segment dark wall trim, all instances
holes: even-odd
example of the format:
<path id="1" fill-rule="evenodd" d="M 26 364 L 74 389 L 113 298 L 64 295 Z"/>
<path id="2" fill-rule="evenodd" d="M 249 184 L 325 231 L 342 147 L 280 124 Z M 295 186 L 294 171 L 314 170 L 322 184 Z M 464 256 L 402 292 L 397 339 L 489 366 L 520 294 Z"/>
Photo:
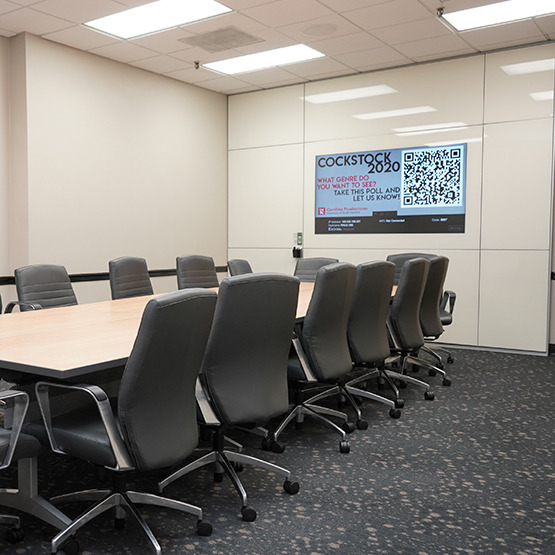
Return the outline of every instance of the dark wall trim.
<path id="1" fill-rule="evenodd" d="M 109 272 L 97 272 L 95 273 L 88 273 L 70 274 L 70 280 L 75 283 L 82 282 L 86 282 L 105 281 L 109 280 Z M 150 270 L 149 274 L 152 278 L 161 277 L 176 276 L 176 269 L 159 269 L 157 270 Z M 0 286 L 5 285 L 14 285 L 15 281 L 13 276 L 0 276 Z M 219 273 L 223 273 L 227 272 L 227 266 L 217 266 L 215 270 Z"/>

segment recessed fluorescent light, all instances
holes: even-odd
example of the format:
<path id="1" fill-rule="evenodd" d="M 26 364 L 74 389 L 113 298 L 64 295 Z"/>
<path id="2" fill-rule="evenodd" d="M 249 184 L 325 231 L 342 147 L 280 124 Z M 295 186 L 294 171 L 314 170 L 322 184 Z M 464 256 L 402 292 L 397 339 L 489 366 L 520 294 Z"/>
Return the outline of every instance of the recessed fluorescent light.
<path id="1" fill-rule="evenodd" d="M 325 103 L 329 103 L 370 97 L 396 93 L 398 91 L 386 85 L 378 85 L 374 86 L 364 87 L 352 89 L 348 89 L 332 92 L 309 95 L 304 96 L 303 99 L 307 102 L 316 104 Z"/>
<path id="2" fill-rule="evenodd" d="M 530 93 L 530 96 L 536 101 L 542 101 L 553 100 L 554 98 L 554 91 L 552 90 L 546 90 L 548 91 L 534 92 Z"/>
<path id="3" fill-rule="evenodd" d="M 325 55 L 303 44 L 300 44 L 252 54 L 245 55 L 224 60 L 203 64 L 203 67 L 222 73 L 230 75 L 263 69 L 288 64 L 324 57 Z"/>
<path id="4" fill-rule="evenodd" d="M 416 107 L 401 109 L 374 112 L 362 114 L 354 115 L 353 117 L 363 120 L 379 119 L 386 118 L 410 115 L 433 112 L 437 111 L 436 109 L 430 106 L 419 106 L 421 107 Z"/>
<path id="5" fill-rule="evenodd" d="M 443 13 L 442 17 L 457 30 L 461 31 L 488 26 L 496 25 L 548 14 L 555 13 L 555 3 L 551 0 L 507 0 L 502 2 L 471 8 L 449 13 Z"/>
<path id="6" fill-rule="evenodd" d="M 124 39 L 128 39 L 201 20 L 232 11 L 231 9 L 213 0 L 196 0 L 192 1 L 176 0 L 160 0 L 129 9 L 85 23 L 89 27 Z"/>
<path id="7" fill-rule="evenodd" d="M 531 62 L 525 62 L 501 66 L 501 68 L 508 76 L 520 75 L 543 72 L 546 71 L 553 71 L 555 68 L 555 58 L 548 58 L 548 59 L 529 61 Z"/>
<path id="8" fill-rule="evenodd" d="M 464 122 L 450 122 L 450 123 L 426 125 L 420 126 L 407 127 L 392 129 L 398 136 L 405 136 L 416 135 L 449 131 L 455 128 L 458 130 L 467 128 L 467 124 Z"/>

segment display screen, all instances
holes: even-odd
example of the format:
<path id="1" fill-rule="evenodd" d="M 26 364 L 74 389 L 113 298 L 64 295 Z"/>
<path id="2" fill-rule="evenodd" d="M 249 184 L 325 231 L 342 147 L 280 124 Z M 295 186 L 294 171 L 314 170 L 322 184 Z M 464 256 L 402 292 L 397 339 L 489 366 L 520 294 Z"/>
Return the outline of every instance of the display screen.
<path id="1" fill-rule="evenodd" d="M 316 156 L 315 234 L 354 233 L 465 233 L 465 204 L 466 144 L 360 152 Z"/>

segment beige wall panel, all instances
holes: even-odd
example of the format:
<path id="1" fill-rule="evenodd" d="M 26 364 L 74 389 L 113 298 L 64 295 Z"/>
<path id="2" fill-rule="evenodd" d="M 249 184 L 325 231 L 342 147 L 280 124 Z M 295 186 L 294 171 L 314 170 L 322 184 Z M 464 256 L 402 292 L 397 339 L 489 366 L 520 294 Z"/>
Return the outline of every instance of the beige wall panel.
<path id="1" fill-rule="evenodd" d="M 10 84 L 9 63 L 9 40 L 0 36 L 0 275 L 5 275 L 9 273 L 10 269 L 10 246 L 9 242 L 10 232 L 9 203 L 9 129 Z"/>
<path id="2" fill-rule="evenodd" d="M 482 126 L 474 126 L 463 129 L 445 130 L 439 134 L 431 132 L 424 135 L 408 136 L 385 135 L 378 137 L 367 137 L 354 139 L 309 143 L 305 147 L 304 231 L 306 247 L 319 249 L 358 248 L 376 248 L 399 249 L 406 251 L 416 250 L 459 249 L 475 249 L 479 248 L 482 147 Z M 317 155 L 424 146 L 428 145 L 451 144 L 459 142 L 467 142 L 466 214 L 465 233 L 441 234 L 397 234 L 393 233 L 371 234 L 314 234 L 315 200 L 315 159 Z"/>
<path id="3" fill-rule="evenodd" d="M 229 249 L 249 247 L 290 248 L 294 246 L 295 233 L 302 230 L 302 196 L 303 148 L 301 144 L 231 151 L 229 157 Z"/>
<path id="4" fill-rule="evenodd" d="M 485 126 L 482 225 L 482 249 L 541 249 L 548 250 L 550 242 L 553 187 L 552 168 L 553 146 L 553 119 L 542 119 L 489 125 Z"/>
<path id="5" fill-rule="evenodd" d="M 52 262 L 66 265 L 70 273 L 106 271 L 109 259 L 123 255 L 144 256 L 150 268 L 174 268 L 176 255 L 194 252 L 213 256 L 218 264 L 225 260 L 227 217 L 227 101 L 225 96 L 30 36 L 27 40 L 29 146 L 29 263 Z"/>
<path id="6" fill-rule="evenodd" d="M 494 347 L 512 349 L 520 349 L 541 352 L 546 352 L 548 329 L 548 294 L 549 284 L 545 277 L 549 275 L 550 263 L 549 251 L 482 251 L 481 258 L 480 305 L 479 318 L 479 344 L 485 347 Z"/>
<path id="7" fill-rule="evenodd" d="M 555 57 L 555 43 L 545 45 L 502 52 L 487 55 L 486 60 L 485 83 L 485 102 L 484 119 L 485 123 L 552 117 L 553 113 L 553 100 Z"/>
<path id="8" fill-rule="evenodd" d="M 229 150 L 261 146 L 297 143 L 303 141 L 303 85 L 295 86 L 233 96 L 229 97 Z"/>
<path id="9" fill-rule="evenodd" d="M 481 124 L 483 108 L 483 57 L 476 56 L 458 60 L 428 64 L 306 84 L 306 141 L 317 141 L 362 136 L 372 136 L 397 133 L 399 129 L 433 125 L 444 127 L 456 124 L 463 126 Z M 369 95 L 379 91 L 387 93 L 348 100 L 336 100 L 339 92 L 354 95 L 360 94 L 361 90 L 367 89 Z M 361 119 L 361 115 L 365 115 L 373 119 Z"/>

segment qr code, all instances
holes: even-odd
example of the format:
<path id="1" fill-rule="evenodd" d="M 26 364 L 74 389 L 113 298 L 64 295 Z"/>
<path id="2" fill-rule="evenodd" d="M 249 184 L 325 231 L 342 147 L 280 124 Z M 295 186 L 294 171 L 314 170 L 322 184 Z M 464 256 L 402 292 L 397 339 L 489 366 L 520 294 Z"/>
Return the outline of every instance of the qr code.
<path id="1" fill-rule="evenodd" d="M 461 147 L 441 147 L 436 149 L 411 150 L 403 153 L 402 165 L 401 202 L 401 207 L 427 207 L 450 206 L 462 206 L 463 200 L 462 183 L 463 159 Z"/>

